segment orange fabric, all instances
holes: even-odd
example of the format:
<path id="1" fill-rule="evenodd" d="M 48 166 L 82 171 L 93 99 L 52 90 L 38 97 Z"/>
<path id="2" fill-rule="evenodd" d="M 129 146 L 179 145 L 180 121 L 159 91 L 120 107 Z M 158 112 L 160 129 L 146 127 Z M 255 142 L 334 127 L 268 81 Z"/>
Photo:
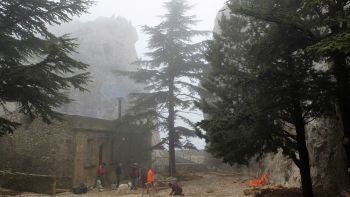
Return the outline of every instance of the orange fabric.
<path id="1" fill-rule="evenodd" d="M 153 183 L 155 179 L 154 173 L 153 169 L 150 168 L 147 173 L 147 182 L 149 183 Z"/>
<path id="2" fill-rule="evenodd" d="M 251 187 L 259 187 L 265 185 L 268 179 L 269 174 L 268 173 L 264 173 L 260 178 L 254 180 L 250 180 L 248 183 L 248 186 Z"/>

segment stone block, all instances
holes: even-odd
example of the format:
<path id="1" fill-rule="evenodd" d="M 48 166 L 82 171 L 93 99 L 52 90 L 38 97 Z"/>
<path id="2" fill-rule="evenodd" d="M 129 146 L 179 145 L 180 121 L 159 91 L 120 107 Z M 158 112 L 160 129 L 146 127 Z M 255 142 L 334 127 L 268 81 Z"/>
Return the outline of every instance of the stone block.
<path id="1" fill-rule="evenodd" d="M 32 192 L 45 194 L 54 195 L 56 194 L 56 180 L 53 176 L 37 175 L 33 174 L 15 173 L 3 171 L 0 171 L 0 180 L 1 187 L 18 191 L 28 192 Z"/>

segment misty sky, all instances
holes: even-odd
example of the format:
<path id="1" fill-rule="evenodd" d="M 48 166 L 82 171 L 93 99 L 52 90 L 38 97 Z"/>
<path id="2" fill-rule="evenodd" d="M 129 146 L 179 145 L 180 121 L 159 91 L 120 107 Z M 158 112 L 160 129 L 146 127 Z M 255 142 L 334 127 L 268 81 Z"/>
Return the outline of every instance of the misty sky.
<path id="1" fill-rule="evenodd" d="M 121 16 L 131 21 L 133 25 L 138 29 L 139 40 L 136 46 L 138 54 L 141 57 L 146 50 L 147 42 L 147 36 L 143 34 L 141 30 L 141 26 L 146 25 L 152 26 L 156 25 L 160 22 L 160 18 L 158 16 L 164 14 L 163 3 L 168 0 L 96 0 L 97 4 L 95 5 L 89 10 L 90 14 L 86 14 L 82 16 L 79 20 L 86 21 L 93 20 L 99 16 L 111 17 L 112 16 Z M 212 30 L 214 26 L 214 23 L 217 12 L 222 8 L 226 0 L 189 0 L 187 1 L 190 5 L 194 5 L 194 7 L 188 14 L 192 15 L 196 15 L 200 21 L 195 29 L 204 30 Z"/>
<path id="2" fill-rule="evenodd" d="M 79 20 L 84 21 L 94 20 L 100 16 L 109 17 L 114 16 L 121 16 L 131 21 L 132 24 L 137 28 L 139 39 L 136 45 L 137 52 L 139 57 L 142 57 L 147 50 L 147 36 L 141 30 L 141 26 L 145 25 L 152 26 L 159 24 L 161 20 L 159 16 L 163 15 L 165 11 L 163 7 L 163 3 L 169 0 L 95 0 L 98 2 L 89 10 L 90 14 L 86 14 L 79 18 Z M 217 13 L 223 6 L 226 0 L 189 0 L 187 1 L 190 5 L 194 5 L 193 9 L 187 14 L 192 15 L 196 15 L 198 20 L 200 21 L 194 29 L 201 30 L 206 30 L 210 31 L 213 30 Z M 198 138 L 192 140 L 197 147 L 198 148 L 203 149 L 205 145 L 204 141 Z M 200 115 L 191 115 L 192 121 L 199 121 L 203 117 Z"/>

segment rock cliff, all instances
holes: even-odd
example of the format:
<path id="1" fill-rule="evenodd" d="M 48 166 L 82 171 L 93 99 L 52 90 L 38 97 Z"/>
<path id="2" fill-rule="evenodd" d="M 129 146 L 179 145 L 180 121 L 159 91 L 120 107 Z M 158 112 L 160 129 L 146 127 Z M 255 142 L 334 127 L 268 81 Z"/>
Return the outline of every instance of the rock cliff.
<path id="1" fill-rule="evenodd" d="M 118 116 L 118 97 L 123 97 L 122 111 L 124 112 L 127 107 L 127 95 L 131 92 L 141 89 L 133 82 L 125 77 L 118 77 L 114 70 L 136 70 L 136 66 L 132 64 L 137 58 L 135 44 L 138 38 L 136 30 L 129 21 L 121 17 L 111 17 L 109 18 L 101 17 L 93 21 L 83 23 L 78 21 L 58 27 L 53 27 L 52 30 L 58 35 L 68 34 L 77 39 L 78 46 L 77 53 L 72 55 L 77 59 L 91 65 L 88 71 L 92 74 L 92 81 L 87 88 L 89 92 L 83 92 L 72 90 L 69 94 L 74 101 L 62 107 L 60 110 L 65 113 L 107 119 L 116 119 Z"/>

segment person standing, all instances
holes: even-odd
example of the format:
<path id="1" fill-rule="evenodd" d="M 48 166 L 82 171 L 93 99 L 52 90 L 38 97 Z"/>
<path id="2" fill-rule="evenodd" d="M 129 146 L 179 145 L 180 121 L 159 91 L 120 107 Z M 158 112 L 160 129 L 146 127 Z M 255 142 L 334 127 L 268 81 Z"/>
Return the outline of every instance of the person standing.
<path id="1" fill-rule="evenodd" d="M 150 194 L 150 191 L 149 191 L 151 188 L 152 196 L 155 196 L 156 192 L 156 190 L 154 186 L 155 177 L 155 173 L 152 167 L 150 166 L 148 167 L 147 176 L 147 184 L 146 182 L 147 193 Z"/>
<path id="2" fill-rule="evenodd" d="M 147 169 L 144 165 L 141 170 L 141 176 L 140 174 L 141 184 L 144 188 L 147 182 Z"/>
<path id="3" fill-rule="evenodd" d="M 153 185 L 155 180 L 155 176 L 153 168 L 150 166 L 149 167 L 147 173 L 147 183 L 151 185 Z"/>
<path id="4" fill-rule="evenodd" d="M 120 183 L 120 181 L 122 173 L 122 163 L 121 162 L 117 165 L 116 169 L 116 173 L 117 183 L 117 187 L 119 187 Z"/>
<path id="5" fill-rule="evenodd" d="M 136 163 L 134 163 L 131 168 L 130 170 L 131 186 L 131 190 L 137 190 L 137 180 L 139 177 L 139 171 L 138 164 Z"/>
<path id="6" fill-rule="evenodd" d="M 99 167 L 98 168 L 98 177 L 101 182 L 102 187 L 105 183 L 104 181 L 106 172 L 106 164 L 104 163 L 100 163 Z"/>

